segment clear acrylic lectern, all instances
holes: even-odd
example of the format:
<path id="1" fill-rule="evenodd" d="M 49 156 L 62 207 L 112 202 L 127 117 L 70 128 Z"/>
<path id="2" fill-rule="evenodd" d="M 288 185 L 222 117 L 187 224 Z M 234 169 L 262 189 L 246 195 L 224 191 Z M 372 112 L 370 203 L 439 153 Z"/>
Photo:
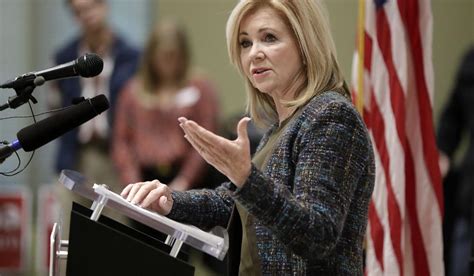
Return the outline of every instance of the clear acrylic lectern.
<path id="1" fill-rule="evenodd" d="M 114 192 L 109 190 L 106 185 L 92 184 L 84 176 L 77 172 L 69 170 L 62 170 L 59 180 L 66 188 L 77 194 L 93 201 L 92 206 L 88 209 L 74 202 L 71 214 L 69 241 L 60 240 L 60 225 L 55 225 L 51 234 L 50 247 L 50 260 L 49 275 L 58 275 L 58 264 L 61 259 L 67 260 L 67 275 L 131 275 L 139 275 L 150 270 L 159 275 L 194 275 L 194 268 L 179 258 L 181 246 L 185 244 L 210 255 L 220 260 L 224 259 L 228 249 L 228 236 L 226 230 L 221 227 L 216 227 L 208 233 L 196 227 L 178 222 L 130 203 Z M 163 243 L 143 233 L 111 219 L 101 214 L 104 208 L 109 208 L 158 231 L 168 236 Z"/>

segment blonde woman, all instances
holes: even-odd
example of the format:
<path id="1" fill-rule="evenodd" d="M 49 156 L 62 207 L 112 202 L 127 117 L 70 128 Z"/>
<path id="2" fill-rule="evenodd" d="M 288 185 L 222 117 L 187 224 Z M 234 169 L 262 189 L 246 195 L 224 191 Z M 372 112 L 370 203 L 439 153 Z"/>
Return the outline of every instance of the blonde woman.
<path id="1" fill-rule="evenodd" d="M 205 228 L 217 225 L 227 225 L 235 206 L 241 221 L 243 235 L 230 243 L 241 252 L 231 250 L 229 274 L 254 275 L 363 275 L 362 241 L 366 230 L 369 201 L 373 190 L 375 169 L 372 147 L 365 125 L 351 103 L 348 91 L 337 63 L 327 19 L 319 1 L 313 0 L 288 1 L 284 0 L 248 0 L 239 2 L 231 14 L 227 24 L 227 40 L 230 59 L 246 79 L 249 111 L 254 122 L 268 128 L 255 155 L 251 158 L 246 128 L 249 118 L 243 118 L 238 125 L 238 139 L 231 141 L 216 135 L 190 119 L 182 117 L 179 121 L 186 138 L 206 161 L 228 177 L 230 181 L 213 190 L 198 190 L 186 192 L 173 192 L 158 181 L 143 182 L 128 185 L 121 193 L 127 200 L 178 220 Z"/>

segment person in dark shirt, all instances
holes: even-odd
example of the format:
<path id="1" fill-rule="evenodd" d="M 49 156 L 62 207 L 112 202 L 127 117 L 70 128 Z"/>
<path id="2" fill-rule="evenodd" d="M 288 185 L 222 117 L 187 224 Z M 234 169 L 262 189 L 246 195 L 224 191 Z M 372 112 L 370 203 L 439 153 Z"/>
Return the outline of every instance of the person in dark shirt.
<path id="1" fill-rule="evenodd" d="M 50 107 L 67 107 L 81 97 L 91 98 L 103 93 L 110 101 L 110 108 L 105 112 L 61 136 L 59 140 L 55 169 L 58 174 L 64 169 L 78 171 L 94 183 L 105 183 L 111 187 L 120 190 L 123 186 L 115 186 L 119 183 L 109 152 L 110 141 L 114 119 L 115 107 L 119 92 L 136 71 L 139 58 L 139 51 L 128 43 L 126 39 L 113 30 L 107 21 L 109 6 L 107 0 L 65 0 L 66 6 L 73 14 L 79 28 L 79 34 L 67 42 L 54 53 L 54 60 L 55 64 L 61 64 L 74 60 L 87 53 L 94 53 L 99 55 L 104 61 L 103 71 L 97 76 L 92 78 L 70 78 L 59 80 L 54 83 L 54 88 L 50 95 Z M 63 237 L 67 237 L 69 226 L 69 217 L 72 201 L 80 203 L 89 207 L 91 202 L 80 196 L 75 195 L 63 186 L 59 185 L 56 191 L 60 203 L 63 223 Z M 124 218 L 116 216 L 115 218 L 125 222 Z"/>
<path id="2" fill-rule="evenodd" d="M 136 71 L 139 57 L 139 51 L 128 43 L 126 39 L 113 30 L 106 21 L 109 7 L 106 0 L 65 0 L 68 6 L 74 15 L 80 30 L 79 35 L 69 41 L 54 54 L 54 63 L 61 64 L 73 60 L 82 55 L 90 52 L 98 54 L 104 61 L 103 71 L 95 78 L 70 78 L 57 81 L 55 95 L 57 99 L 55 105 L 66 106 L 71 105 L 74 99 L 81 97 L 91 98 L 99 94 L 105 94 L 111 105 L 109 109 L 104 115 L 98 116 L 77 128 L 63 135 L 60 139 L 56 162 L 56 169 L 58 173 L 63 169 L 72 169 L 77 170 L 98 183 L 115 183 L 115 174 L 109 154 L 109 141 L 113 124 L 115 107 L 119 92 Z"/>
<path id="3" fill-rule="evenodd" d="M 447 275 L 467 275 L 469 271 L 469 258 L 471 254 L 471 244 L 472 234 L 471 219 L 473 207 L 472 202 L 472 196 L 474 181 L 474 84 L 474 47 L 471 47 L 464 57 L 458 70 L 453 91 L 442 113 L 437 133 L 437 142 L 440 152 L 441 170 L 445 177 L 444 181 L 445 199 L 445 217 L 444 230 L 446 249 L 445 255 L 447 266 Z M 462 140 L 466 135 L 468 139 L 468 147 L 460 164 L 454 164 L 453 157 L 460 146 Z"/>

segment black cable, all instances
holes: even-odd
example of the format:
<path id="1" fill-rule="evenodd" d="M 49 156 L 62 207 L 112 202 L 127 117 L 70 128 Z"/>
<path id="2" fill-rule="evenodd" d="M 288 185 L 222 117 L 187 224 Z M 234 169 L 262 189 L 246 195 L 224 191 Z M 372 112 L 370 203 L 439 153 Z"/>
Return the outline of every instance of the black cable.
<path id="1" fill-rule="evenodd" d="M 36 120 L 36 115 L 34 113 L 32 106 L 30 102 L 28 102 L 28 105 L 30 109 L 32 116 L 31 116 L 33 119 L 34 123 L 38 122 Z"/>
<path id="2" fill-rule="evenodd" d="M 35 152 L 35 150 L 33 151 L 32 152 L 27 163 L 26 164 L 22 169 L 18 170 L 18 169 L 21 165 L 21 159 L 19 155 L 16 150 L 14 152 L 17 157 L 18 161 L 18 164 L 16 168 L 10 171 L 4 172 L 0 172 L 0 175 L 9 176 L 13 176 L 18 174 L 24 171 L 28 166 L 31 162 Z M 28 102 L 29 107 L 32 115 L 29 117 L 32 117 L 35 124 L 37 122 L 36 119 L 36 115 L 35 115 L 30 102 Z M 8 141 L 2 141 L 2 143 L 7 145 L 9 144 Z"/>
<path id="3" fill-rule="evenodd" d="M 68 107 L 59 108 L 43 112 L 35 114 L 22 116 L 12 116 L 0 118 L 0 122 L 1 120 L 14 119 L 31 118 L 37 116 L 42 116 L 47 114 L 54 113 L 64 110 L 68 109 L 72 106 L 66 106 Z"/>
<path id="4" fill-rule="evenodd" d="M 19 161 L 17 168 L 14 170 L 10 172 L 4 173 L 0 173 L 1 174 L 7 176 L 13 176 L 18 174 L 24 171 L 28 166 L 31 162 L 34 155 L 35 151 L 33 151 L 26 165 L 20 170 L 16 172 L 14 171 L 17 170 L 21 163 L 21 160 L 16 150 L 15 153 Z M 15 172 L 16 173 L 11 173 L 11 172 Z"/>
<path id="5" fill-rule="evenodd" d="M 0 175 L 8 176 L 12 176 L 10 175 L 15 172 L 19 168 L 21 164 L 21 160 L 17 152 L 15 150 L 14 152 L 17 157 L 18 162 L 17 166 L 13 170 L 4 172 L 0 172 Z M 8 145 L 9 143 L 8 141 L 4 140 L 5 141 L 1 141 L 0 143 L 4 145 Z"/>

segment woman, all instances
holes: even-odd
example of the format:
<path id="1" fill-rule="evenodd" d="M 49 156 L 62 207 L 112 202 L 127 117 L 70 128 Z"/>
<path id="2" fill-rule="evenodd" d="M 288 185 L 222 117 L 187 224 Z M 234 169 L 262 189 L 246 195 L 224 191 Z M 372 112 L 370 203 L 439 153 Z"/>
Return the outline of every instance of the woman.
<path id="1" fill-rule="evenodd" d="M 122 182 L 127 183 L 156 179 L 166 183 L 175 190 L 187 190 L 200 181 L 200 176 L 204 174 L 206 168 L 206 164 L 196 151 L 191 148 L 182 135 L 182 131 L 176 123 L 177 118 L 181 116 L 189 116 L 210 130 L 215 130 L 217 126 L 217 101 L 215 93 L 210 83 L 203 78 L 189 71 L 189 53 L 185 31 L 172 21 L 164 21 L 157 25 L 149 38 L 138 74 L 127 86 L 121 94 L 118 104 L 114 132 L 113 157 Z"/>
<path id="2" fill-rule="evenodd" d="M 270 126 L 251 160 L 246 129 L 249 118 L 243 118 L 238 125 L 238 139 L 230 141 L 215 135 L 188 118 L 180 118 L 179 121 L 187 139 L 205 160 L 227 176 L 231 182 L 223 184 L 214 190 L 195 190 L 187 192 L 173 192 L 158 181 L 130 184 L 122 192 L 122 196 L 131 202 L 181 221 L 204 228 L 227 224 L 235 203 L 241 219 L 243 228 L 239 271 L 241 275 L 277 274 L 294 275 L 363 275 L 362 245 L 367 223 L 368 206 L 374 183 L 374 164 L 372 148 L 365 126 L 349 99 L 349 95 L 335 57 L 335 51 L 326 17 L 319 2 L 314 0 L 287 1 L 283 0 L 248 0 L 239 2 L 231 14 L 227 24 L 227 43 L 231 59 L 245 78 L 249 95 L 248 107 L 253 121 Z"/>

